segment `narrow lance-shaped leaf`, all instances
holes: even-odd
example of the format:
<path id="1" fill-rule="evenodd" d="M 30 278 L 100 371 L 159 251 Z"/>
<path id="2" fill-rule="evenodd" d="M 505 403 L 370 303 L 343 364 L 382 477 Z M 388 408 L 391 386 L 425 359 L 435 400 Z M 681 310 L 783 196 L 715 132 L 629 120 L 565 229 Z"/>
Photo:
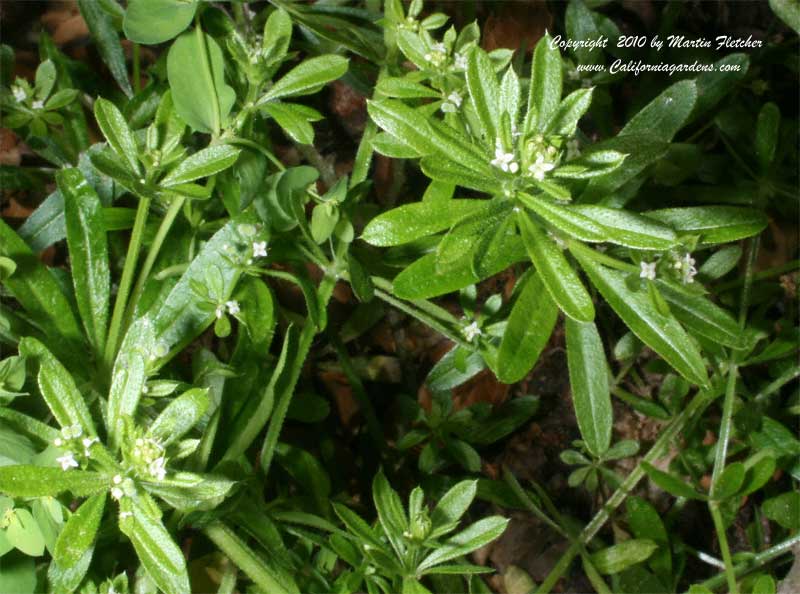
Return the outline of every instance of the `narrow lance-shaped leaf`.
<path id="1" fill-rule="evenodd" d="M 208 390 L 203 388 L 192 388 L 170 402 L 167 406 L 159 415 L 148 430 L 148 435 L 159 441 L 165 446 L 178 440 L 192 428 L 201 419 L 209 405 Z"/>
<path id="2" fill-rule="evenodd" d="M 92 549 L 103 514 L 107 495 L 104 491 L 88 499 L 74 512 L 65 525 L 57 540 L 53 557 L 62 569 L 70 569 L 80 561 L 85 551 Z"/>
<path id="3" fill-rule="evenodd" d="M 576 417 L 581 434 L 590 452 L 597 456 L 604 454 L 610 445 L 613 420 L 613 412 L 609 388 L 609 379 L 605 354 L 600 336 L 594 323 L 581 323 L 567 318 L 566 325 L 566 342 L 570 382 Z"/>
<path id="4" fill-rule="evenodd" d="M 428 155 L 438 152 L 431 140 L 432 132 L 426 118 L 413 109 L 397 101 L 390 100 L 382 101 L 368 101 L 368 112 L 371 118 L 384 130 L 413 149 L 420 155 Z"/>
<path id="5" fill-rule="evenodd" d="M 348 71 L 348 59 L 335 55 L 325 55 L 307 59 L 290 71 L 275 83 L 272 87 L 255 105 L 261 105 L 269 101 L 275 100 L 283 97 L 308 95 L 319 91 L 326 84 L 341 77 Z"/>
<path id="6" fill-rule="evenodd" d="M 589 257 L 578 252 L 574 252 L 593 283 L 615 311 L 633 332 L 638 337 L 660 355 L 682 375 L 691 382 L 705 386 L 708 382 L 707 372 L 700 353 L 683 328 L 674 317 L 658 312 L 645 291 L 631 291 L 627 286 L 624 273 L 604 267 Z"/>
<path id="7" fill-rule="evenodd" d="M 220 144 L 211 146 L 196 153 L 183 160 L 178 166 L 167 174 L 160 182 L 163 186 L 170 187 L 190 182 L 202 178 L 209 177 L 230 167 L 237 159 L 241 151 L 229 145 Z"/>
<path id="8" fill-rule="evenodd" d="M 108 475 L 95 472 L 82 471 L 77 469 L 65 471 L 60 468 L 28 465 L 12 465 L 0 467 L 0 492 L 12 497 L 41 497 L 58 495 L 64 492 L 69 492 L 78 497 L 93 495 L 109 488 L 110 480 Z"/>
<path id="9" fill-rule="evenodd" d="M 120 528 L 130 539 L 136 551 L 138 557 L 152 579 L 162 591 L 177 594 L 187 594 L 191 592 L 184 555 L 181 550 L 175 543 L 160 520 L 152 518 L 138 501 L 132 501 L 132 510 L 133 516 L 120 520 Z"/>
<path id="10" fill-rule="evenodd" d="M 596 569 L 601 573 L 606 574 L 616 574 L 621 572 L 631 566 L 646 560 L 655 552 L 658 546 L 654 541 L 647 539 L 630 539 L 597 552 L 591 556 L 591 560 Z"/>
<path id="11" fill-rule="evenodd" d="M 526 213 L 519 213 L 517 219 L 527 251 L 551 296 L 565 314 L 578 321 L 588 322 L 594 319 L 594 308 L 591 297 L 586 290 L 575 271 L 569 263 L 561 250 L 555 242 L 546 235 L 545 231 L 531 221 Z"/>
<path id="12" fill-rule="evenodd" d="M 368 243 L 378 246 L 391 246 L 404 244 L 433 234 L 449 228 L 459 220 L 484 206 L 486 201 L 470 199 L 454 199 L 441 201 L 417 202 L 397 207 L 374 218 L 365 227 L 361 238 Z"/>
<path id="13" fill-rule="evenodd" d="M 485 140 L 491 144 L 498 135 L 497 132 L 499 127 L 500 89 L 491 61 L 485 51 L 478 47 L 474 47 L 468 56 L 467 61 L 466 80 L 473 106 L 483 129 Z"/>
<path id="14" fill-rule="evenodd" d="M 756 235 L 764 229 L 768 222 L 766 217 L 762 211 L 750 208 L 727 206 L 702 206 L 698 207 L 672 208 L 643 212 L 646 217 L 654 219 L 673 228 L 679 232 L 687 234 L 700 234 L 702 244 L 728 243 Z"/>
<path id="15" fill-rule="evenodd" d="M 110 278 L 107 243 L 101 202 L 95 191 L 88 183 L 79 169 L 74 168 L 58 171 L 56 178 L 60 192 L 64 198 L 64 209 L 67 241 L 69 249 L 72 278 L 78 307 L 86 333 L 98 357 L 103 351 L 106 333 L 110 294 Z"/>
<path id="16" fill-rule="evenodd" d="M 562 90 L 562 67 L 560 54 L 557 48 L 551 46 L 552 38 L 546 33 L 536 45 L 533 56 L 529 99 L 528 103 L 529 119 L 526 128 L 526 132 L 537 130 L 541 131 L 546 129 L 559 106 Z"/>
<path id="17" fill-rule="evenodd" d="M 94 111 L 97 122 L 103 134 L 111 147 L 133 173 L 139 176 L 141 169 L 137 156 L 138 151 L 134 137 L 125 118 L 118 108 L 110 101 L 99 97 L 94 103 Z"/>
<path id="18" fill-rule="evenodd" d="M 438 527 L 457 522 L 462 517 L 469 507 L 474 499 L 477 491 L 477 481 L 471 480 L 466 480 L 458 483 L 445 493 L 438 502 L 431 515 L 431 520 L 434 527 Z"/>
<path id="19" fill-rule="evenodd" d="M 579 121 L 589 108 L 591 104 L 594 89 L 579 89 L 567 95 L 559 105 L 553 116 L 545 129 L 545 133 L 561 135 L 569 137 L 575 133 Z"/>
<path id="20" fill-rule="evenodd" d="M 391 486 L 381 469 L 376 475 L 373 481 L 372 490 L 373 498 L 378 514 L 379 520 L 387 537 L 398 555 L 401 556 L 405 551 L 405 539 L 404 534 L 408 529 L 408 523 L 402 503 L 398 494 Z"/>
<path id="21" fill-rule="evenodd" d="M 519 381 L 532 369 L 548 341 L 557 320 L 558 308 L 545 288 L 540 274 L 530 273 L 512 308 L 500 346 L 496 371 L 498 378 L 505 383 L 513 383 Z"/>
<path id="22" fill-rule="evenodd" d="M 677 242 L 677 235 L 671 228 L 634 213 L 623 210 L 593 205 L 575 205 L 568 208 L 583 215 L 593 221 L 599 228 L 603 230 L 607 241 L 628 247 L 639 249 L 664 251 L 674 247 Z"/>
<path id="23" fill-rule="evenodd" d="M 491 516 L 478 521 L 446 541 L 423 560 L 417 568 L 418 573 L 444 562 L 467 554 L 485 545 L 499 537 L 504 532 L 509 520 L 499 516 Z"/>
<path id="24" fill-rule="evenodd" d="M 81 15 L 86 23 L 92 36 L 96 43 L 100 54 L 118 85 L 128 98 L 132 97 L 133 93 L 127 72 L 125 57 L 119 37 L 111 18 L 96 0 L 77 0 Z"/>
<path id="25" fill-rule="evenodd" d="M 77 425 L 83 431 L 92 436 L 97 435 L 87 406 L 71 375 L 43 344 L 33 337 L 25 337 L 19 343 L 19 352 L 39 364 L 37 379 L 41 393 L 51 411 L 58 422 L 63 427 L 71 427 Z"/>
<path id="26" fill-rule="evenodd" d="M 648 463 L 643 462 L 642 467 L 645 472 L 652 481 L 662 489 L 674 496 L 690 499 L 705 499 L 705 496 L 699 493 L 690 485 L 671 474 L 660 470 Z"/>

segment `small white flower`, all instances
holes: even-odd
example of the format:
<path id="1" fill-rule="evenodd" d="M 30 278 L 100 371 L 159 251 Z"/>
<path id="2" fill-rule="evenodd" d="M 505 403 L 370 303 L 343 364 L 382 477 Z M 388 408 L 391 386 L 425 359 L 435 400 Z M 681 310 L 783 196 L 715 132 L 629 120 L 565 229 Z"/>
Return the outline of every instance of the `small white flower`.
<path id="1" fill-rule="evenodd" d="M 121 475 L 119 473 L 112 478 L 112 481 L 114 485 L 118 485 L 122 483 L 123 481 L 123 479 Z"/>
<path id="2" fill-rule="evenodd" d="M 118 501 L 124 497 L 124 491 L 119 487 L 113 487 L 110 491 L 111 496 L 114 500 Z"/>
<path id="3" fill-rule="evenodd" d="M 44 102 L 40 100 L 34 100 L 31 105 L 33 109 L 43 109 L 44 105 Z"/>
<path id="4" fill-rule="evenodd" d="M 507 153 L 504 148 L 500 139 L 496 139 L 495 158 L 490 163 L 494 166 L 499 168 L 505 172 L 516 173 L 519 169 L 519 165 L 514 159 L 514 152 Z"/>
<path id="5" fill-rule="evenodd" d="M 455 53 L 454 58 L 454 64 L 457 69 L 462 70 L 467 70 L 467 61 L 466 56 L 460 53 Z"/>
<path id="6" fill-rule="evenodd" d="M 555 168 L 555 164 L 545 160 L 545 156 L 540 153 L 537 157 L 535 162 L 528 167 L 528 170 L 537 181 L 542 181 L 548 172 Z"/>
<path id="7" fill-rule="evenodd" d="M 641 261 L 640 264 L 640 278 L 651 280 L 656 280 L 656 262 L 649 262 Z"/>
<path id="8" fill-rule="evenodd" d="M 432 51 L 440 53 L 446 53 L 447 49 L 443 42 L 437 42 L 432 45 L 431 48 Z"/>
<path id="9" fill-rule="evenodd" d="M 477 322 L 473 321 L 473 322 L 462 329 L 462 332 L 467 342 L 471 342 L 477 337 L 482 335 L 482 330 L 478 326 Z"/>
<path id="10" fill-rule="evenodd" d="M 129 511 L 123 511 L 125 512 L 120 512 L 119 517 L 120 519 L 124 519 L 130 517 L 132 517 L 133 513 Z"/>
<path id="11" fill-rule="evenodd" d="M 24 89 L 19 86 L 15 85 L 11 87 L 14 98 L 18 103 L 22 103 L 26 99 L 27 95 Z"/>
<path id="12" fill-rule="evenodd" d="M 261 242 L 253 242 L 252 245 L 253 254 L 253 258 L 266 257 L 267 255 L 267 244 L 266 240 Z"/>
<path id="13" fill-rule="evenodd" d="M 441 110 L 446 113 L 453 113 L 457 111 L 460 107 L 462 103 L 462 96 L 456 91 L 454 91 L 449 94 L 447 98 L 441 107 Z"/>
<path id="14" fill-rule="evenodd" d="M 79 466 L 78 462 L 75 460 L 73 452 L 69 451 L 62 456 L 55 459 L 60 464 L 63 471 L 67 471 L 71 468 L 75 468 Z"/>
<path id="15" fill-rule="evenodd" d="M 217 319 L 221 319 L 225 312 L 225 306 L 223 305 L 218 305 L 215 311 L 215 315 Z"/>
<path id="16" fill-rule="evenodd" d="M 153 477 L 160 481 L 164 479 L 166 475 L 166 459 L 162 456 L 157 458 L 150 463 L 148 467 L 149 474 Z"/>
<path id="17" fill-rule="evenodd" d="M 53 443 L 57 447 L 61 447 L 63 444 L 63 440 L 60 438 L 56 438 Z"/>
<path id="18" fill-rule="evenodd" d="M 232 300 L 226 302 L 226 306 L 229 314 L 234 315 L 240 312 L 240 306 L 238 301 Z"/>

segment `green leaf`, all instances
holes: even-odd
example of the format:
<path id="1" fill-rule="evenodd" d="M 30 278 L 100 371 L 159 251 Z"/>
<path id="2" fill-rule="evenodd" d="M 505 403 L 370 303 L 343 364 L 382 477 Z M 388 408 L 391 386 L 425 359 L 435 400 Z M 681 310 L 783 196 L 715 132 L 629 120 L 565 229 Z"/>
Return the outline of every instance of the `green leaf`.
<path id="1" fill-rule="evenodd" d="M 398 101 L 391 100 L 367 101 L 368 114 L 377 125 L 420 155 L 427 155 L 438 152 L 431 141 L 432 131 L 425 117 L 413 109 Z"/>
<path id="2" fill-rule="evenodd" d="M 42 328 L 47 336 L 51 337 L 53 344 L 60 356 L 71 354 L 70 361 L 76 360 L 75 353 L 83 343 L 82 332 L 69 303 L 54 275 L 49 271 L 31 251 L 25 243 L 4 221 L 0 219 L 0 255 L 7 257 L 15 263 L 16 267 L 14 274 L 2 280 L 3 285 L 22 306 L 33 321 Z"/>
<path id="3" fill-rule="evenodd" d="M 486 206 L 486 201 L 471 199 L 451 199 L 442 201 L 415 202 L 395 208 L 372 219 L 364 229 L 361 239 L 372 245 L 381 246 L 392 246 L 404 244 L 450 228 L 461 219 Z"/>
<path id="4" fill-rule="evenodd" d="M 769 0 L 770 9 L 787 25 L 797 33 L 800 34 L 800 5 L 794 0 Z"/>
<path id="5" fill-rule="evenodd" d="M 334 502 L 332 505 L 334 511 L 350 533 L 357 537 L 363 544 L 367 544 L 380 550 L 385 549 L 385 546 L 377 538 L 372 528 L 361 518 L 351 510 L 342 504 Z"/>
<path id="6" fill-rule="evenodd" d="M 697 96 L 697 90 L 694 80 L 684 80 L 670 86 L 638 112 L 625 126 L 620 132 L 619 135 L 642 134 L 650 135 L 654 140 L 662 142 L 669 142 L 687 121 L 694 107 Z"/>
<path id="7" fill-rule="evenodd" d="M 417 572 L 422 572 L 430 568 L 445 562 L 467 554 L 491 542 L 497 538 L 504 532 L 509 520 L 499 516 L 491 516 L 478 521 L 459 533 L 445 541 L 442 545 L 425 558 L 417 567 Z"/>
<path id="8" fill-rule="evenodd" d="M 528 275 L 511 310 L 499 348 L 496 373 L 499 380 L 505 383 L 514 383 L 521 380 L 534 366 L 547 343 L 557 320 L 558 308 L 543 284 L 540 274 L 533 273 Z"/>
<path id="9" fill-rule="evenodd" d="M 106 493 L 100 493 L 88 499 L 72 514 L 59 535 L 57 540 L 53 557 L 60 567 L 64 569 L 71 569 L 81 560 L 85 552 L 92 549 L 98 531 L 105 507 Z"/>
<path id="10" fill-rule="evenodd" d="M 183 160 L 176 168 L 172 170 L 161 180 L 160 184 L 166 187 L 172 187 L 199 179 L 209 177 L 226 169 L 235 163 L 242 151 L 229 145 L 220 144 L 211 146 L 196 153 Z"/>
<path id="11" fill-rule="evenodd" d="M 766 217 L 762 211 L 749 208 L 729 206 L 701 206 L 699 207 L 671 208 L 644 212 L 647 217 L 654 219 L 671 227 L 680 233 L 691 235 L 701 235 L 701 243 L 708 245 L 713 244 L 726 243 L 757 235 L 766 227 L 768 222 Z"/>
<path id="12" fill-rule="evenodd" d="M 557 48 L 551 46 L 552 37 L 546 33 L 537 44 L 533 56 L 529 99 L 528 103 L 529 121 L 526 127 L 526 132 L 537 130 L 541 132 L 547 129 L 560 104 L 562 91 L 562 66 L 560 53 Z"/>
<path id="13" fill-rule="evenodd" d="M 464 383 L 486 367 L 485 363 L 479 351 L 470 351 L 459 345 L 450 350 L 436 363 L 427 376 L 425 381 L 431 391 L 438 392 L 449 390 Z"/>
<path id="14" fill-rule="evenodd" d="M 86 23 L 94 41 L 103 60 L 108 67 L 114 79 L 128 98 L 133 97 L 133 91 L 128 77 L 125 57 L 119 37 L 111 18 L 96 0 L 77 0 L 81 15 Z M 131 4 L 135 4 L 136 0 L 129 2 L 129 12 Z"/>
<path id="15" fill-rule="evenodd" d="M 177 594 L 187 594 L 191 592 L 184 555 L 181 550 L 172 539 L 160 520 L 152 518 L 137 500 L 132 500 L 132 507 L 133 516 L 120 521 L 120 528 L 130 539 L 142 564 L 155 583 L 162 591 Z"/>
<path id="16" fill-rule="evenodd" d="M 431 515 L 431 520 L 434 530 L 439 527 L 457 523 L 468 509 L 475 497 L 477 490 L 477 481 L 473 480 L 464 480 L 456 484 L 445 493 L 439 500 Z"/>
<path id="17" fill-rule="evenodd" d="M 94 113 L 98 124 L 109 145 L 127 166 L 130 171 L 137 175 L 141 174 L 141 169 L 138 159 L 138 150 L 133 134 L 120 110 L 111 102 L 99 96 L 94 105 Z"/>
<path id="18" fill-rule="evenodd" d="M 568 318 L 566 322 L 566 342 L 570 382 L 576 417 L 581 434 L 590 452 L 596 456 L 604 454 L 609 448 L 613 423 L 613 412 L 609 388 L 608 368 L 601 338 L 594 323 L 581 323 Z"/>
<path id="19" fill-rule="evenodd" d="M 94 472 L 83 471 L 75 469 L 64 471 L 60 468 L 28 465 L 11 465 L 0 467 L 0 492 L 12 497 L 36 497 L 53 496 L 69 491 L 76 497 L 89 496 L 108 489 L 110 484 L 110 479 L 107 475 Z"/>
<path id="20" fill-rule="evenodd" d="M 20 555 L 3 557 L 3 570 L 0 574 L 0 591 L 18 594 L 34 594 L 37 590 L 37 582 L 36 559 Z"/>
<path id="21" fill-rule="evenodd" d="M 474 249 L 478 248 L 481 238 L 495 230 L 508 217 L 513 205 L 507 201 L 495 199 L 488 201 L 482 201 L 481 206 L 459 220 L 440 241 L 436 251 L 436 258 L 437 270 L 445 272 L 451 268 L 453 264 L 473 253 Z"/>
<path id="22" fill-rule="evenodd" d="M 5 516 L 8 521 L 8 525 L 5 530 L 5 536 L 10 544 L 27 555 L 34 556 L 39 556 L 43 555 L 45 548 L 45 542 L 44 537 L 36 521 L 28 509 L 19 507 L 4 513 Z"/>
<path id="23" fill-rule="evenodd" d="M 257 106 L 285 97 L 306 95 L 315 93 L 322 89 L 326 84 L 341 77 L 348 71 L 348 59 L 341 56 L 330 54 L 307 59 L 291 70 L 274 84 L 256 103 Z"/>
<path id="24" fill-rule="evenodd" d="M 715 485 L 712 486 L 711 493 L 711 498 L 722 501 L 736 495 L 740 490 L 744 483 L 746 474 L 746 469 L 743 463 L 739 462 L 735 462 L 727 466 L 720 475 Z"/>
<path id="25" fill-rule="evenodd" d="M 432 253 L 424 256 L 410 265 L 393 280 L 393 288 L 395 295 L 403 299 L 427 299 L 455 291 L 481 280 L 472 270 L 471 259 L 465 258 L 455 263 L 444 273 L 437 272 L 436 254 Z M 502 244 L 501 248 L 486 256 L 483 261 L 483 268 L 491 271 L 490 275 L 502 271 L 512 264 L 525 260 L 527 256 L 523 245 L 518 236 L 509 236 Z"/>
<path id="26" fill-rule="evenodd" d="M 96 358 L 102 354 L 105 342 L 110 295 L 110 278 L 107 243 L 101 202 L 96 192 L 89 184 L 78 168 L 60 170 L 55 177 L 64 200 L 64 211 L 73 283 L 78 307 L 89 341 L 93 345 Z"/>
<path id="27" fill-rule="evenodd" d="M 706 338 L 713 342 L 737 349 L 743 349 L 750 345 L 751 341 L 741 329 L 733 316 L 703 296 L 689 293 L 679 287 L 658 279 L 657 284 L 660 293 L 668 303 L 673 314 L 690 331 Z"/>
<path id="28" fill-rule="evenodd" d="M 800 494 L 796 491 L 792 491 L 766 500 L 762 505 L 762 510 L 765 516 L 782 526 L 788 530 L 796 530 L 800 529 Z"/>
<path id="29" fill-rule="evenodd" d="M 61 427 L 69 427 L 77 425 L 86 435 L 95 436 L 96 432 L 92 419 L 87 406 L 71 375 L 43 344 L 33 337 L 26 337 L 19 342 L 19 352 L 31 361 L 35 361 L 39 367 L 37 378 L 40 391 L 48 406 Z"/>
<path id="30" fill-rule="evenodd" d="M 200 132 L 219 134 L 221 127 L 226 126 L 228 115 L 236 98 L 235 90 L 224 82 L 224 59 L 222 51 L 216 41 L 198 27 L 193 31 L 184 33 L 174 41 L 167 55 L 167 74 L 175 108 L 182 119 L 194 129 Z"/>
<path id="31" fill-rule="evenodd" d="M 440 98 L 440 93 L 422 84 L 404 78 L 396 77 L 384 77 L 379 80 L 375 88 L 376 92 L 390 98 L 412 99 L 417 98 Z"/>
<path id="32" fill-rule="evenodd" d="M 581 214 L 595 223 L 602 231 L 606 241 L 617 244 L 637 249 L 665 251 L 675 246 L 677 242 L 677 237 L 674 231 L 665 225 L 655 223 L 650 219 L 628 211 L 592 205 L 576 205 L 567 207 Z"/>
<path id="33" fill-rule="evenodd" d="M 314 130 L 309 122 L 292 104 L 282 103 L 267 103 L 261 108 L 271 116 L 291 139 L 300 144 L 312 144 L 314 139 Z"/>
<path id="34" fill-rule="evenodd" d="M 220 504 L 235 485 L 234 481 L 221 477 L 184 472 L 177 472 L 160 481 L 142 481 L 148 492 L 159 497 L 172 507 L 185 512 L 207 510 L 212 509 Z"/>
<path id="35" fill-rule="evenodd" d="M 124 32 L 127 38 L 134 42 L 153 45 L 165 42 L 175 37 L 188 27 L 194 17 L 198 4 L 197 0 L 129 0 L 123 23 Z"/>
<path id="36" fill-rule="evenodd" d="M 385 534 L 399 558 L 405 553 L 404 534 L 408 529 L 408 522 L 404 508 L 399 496 L 389 483 L 381 469 L 375 476 L 372 485 L 372 493 L 379 520 Z"/>
<path id="37" fill-rule="evenodd" d="M 365 303 L 371 301 L 374 296 L 374 287 L 370 276 L 358 259 L 350 252 L 347 253 L 347 264 L 351 287 L 358 300 Z"/>
<path id="38" fill-rule="evenodd" d="M 574 270 L 555 241 L 548 237 L 540 227 L 531 221 L 526 213 L 518 213 L 517 220 L 528 253 L 552 298 L 566 315 L 578 321 L 587 322 L 594 320 L 594 308 L 591 297 L 588 293 Z"/>
<path id="39" fill-rule="evenodd" d="M 595 223 L 590 217 L 584 215 L 572 208 L 559 205 L 539 195 L 531 195 L 520 191 L 517 196 L 521 202 L 550 225 L 563 232 L 582 241 L 593 242 L 602 242 L 607 240 L 607 235 L 602 228 Z"/>
<path id="40" fill-rule="evenodd" d="M 579 89 L 567 95 L 559 105 L 552 118 L 544 130 L 545 134 L 562 135 L 568 137 L 573 136 L 577 128 L 577 125 L 580 119 L 590 107 L 593 95 L 594 88 L 587 89 Z"/>
<path id="41" fill-rule="evenodd" d="M 637 134 L 629 133 L 593 145 L 593 150 L 612 150 L 628 155 L 621 165 L 606 175 L 591 178 L 581 197 L 581 202 L 587 203 L 595 202 L 608 197 L 614 191 L 635 178 L 650 165 L 665 155 L 669 146 L 667 142 L 659 140 L 645 131 Z"/>
<path id="42" fill-rule="evenodd" d="M 615 311 L 635 335 L 654 350 L 687 379 L 695 384 L 706 385 L 708 381 L 705 365 L 697 348 L 674 317 L 658 312 L 645 291 L 631 291 L 626 284 L 626 275 L 622 272 L 605 268 L 589 257 L 576 251 L 575 255 L 593 283 Z"/>
<path id="43" fill-rule="evenodd" d="M 591 562 L 599 572 L 607 575 L 619 573 L 635 564 L 645 561 L 653 554 L 658 547 L 656 543 L 648 539 L 632 539 L 606 548 L 591 555 Z"/>
<path id="44" fill-rule="evenodd" d="M 676 497 L 683 497 L 689 499 L 706 500 L 705 496 L 699 493 L 691 486 L 682 480 L 673 475 L 658 469 L 646 462 L 641 462 L 642 468 L 651 480 L 660 488 Z"/>
<path id="45" fill-rule="evenodd" d="M 209 405 L 208 389 L 202 388 L 192 388 L 170 402 L 151 425 L 148 430 L 148 435 L 166 446 L 178 440 L 197 424 L 205 413 Z"/>
<path id="46" fill-rule="evenodd" d="M 321 244 L 328 240 L 334 231 L 340 218 L 340 212 L 338 207 L 332 203 L 323 203 L 315 206 L 312 213 L 310 229 L 312 237 L 316 243 Z"/>
<path id="47" fill-rule="evenodd" d="M 497 81 L 493 66 L 490 59 L 484 50 L 476 46 L 472 48 L 467 57 L 466 81 L 472 103 L 483 131 L 483 136 L 489 144 L 493 143 L 494 139 L 498 137 L 500 109 L 500 87 Z"/>
<path id="48" fill-rule="evenodd" d="M 724 57 L 713 64 L 714 70 L 702 73 L 696 78 L 697 100 L 690 121 L 699 119 L 699 117 L 705 114 L 715 106 L 729 93 L 735 89 L 740 81 L 747 75 L 749 68 L 749 59 L 747 55 L 742 53 L 733 53 Z"/>
<path id="49" fill-rule="evenodd" d="M 780 114 L 779 109 L 775 103 L 767 102 L 761 109 L 758 115 L 756 127 L 755 146 L 755 152 L 757 157 L 762 171 L 767 171 L 774 158 L 779 138 Z"/>

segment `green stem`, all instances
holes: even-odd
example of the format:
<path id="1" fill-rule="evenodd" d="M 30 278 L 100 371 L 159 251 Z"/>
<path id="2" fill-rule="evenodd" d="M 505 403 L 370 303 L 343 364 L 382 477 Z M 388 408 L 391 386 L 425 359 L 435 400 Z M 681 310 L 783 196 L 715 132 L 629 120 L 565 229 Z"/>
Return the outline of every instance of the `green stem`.
<path id="1" fill-rule="evenodd" d="M 753 399 L 758 404 L 764 403 L 770 396 L 776 392 L 787 383 L 800 376 L 800 367 L 789 367 L 777 378 L 760 391 Z"/>
<path id="2" fill-rule="evenodd" d="M 724 523 L 718 506 L 718 502 L 713 501 L 708 504 L 718 538 L 725 568 L 725 574 L 728 587 L 728 594 L 738 594 L 738 588 L 731 554 Z"/>
<path id="3" fill-rule="evenodd" d="M 185 197 L 181 196 L 173 199 L 160 225 L 149 249 L 147 257 L 140 271 L 129 301 L 123 323 L 123 327 L 127 327 L 132 319 L 137 305 L 154 264 L 156 260 L 165 239 L 177 215 L 180 211 L 185 201 Z"/>
<path id="4" fill-rule="evenodd" d="M 409 305 L 385 291 L 376 287 L 375 291 L 375 295 L 382 300 L 392 305 L 398 309 L 417 319 L 444 336 L 459 345 L 470 349 L 475 347 L 468 342 L 457 332 L 448 327 L 441 321 L 432 315 Z"/>
<path id="5" fill-rule="evenodd" d="M 127 300 L 142 243 L 144 229 L 148 215 L 150 204 L 150 198 L 140 197 L 130 241 L 114 306 L 104 353 L 104 364 L 106 369 L 110 370 L 113 365 L 113 361 L 115 357 Z"/>
<path id="6" fill-rule="evenodd" d="M 290 594 L 295 590 L 287 589 L 285 580 L 273 570 L 235 534 L 233 530 L 222 522 L 217 521 L 207 526 L 202 530 L 205 534 L 227 557 L 260 587 L 263 591 L 278 594 Z"/>
<path id="7" fill-rule="evenodd" d="M 610 518 L 612 513 L 616 510 L 645 475 L 642 465 L 643 461 L 652 464 L 658 459 L 689 422 L 702 412 L 721 393 L 717 387 L 698 392 L 686 407 L 676 415 L 670 424 L 663 430 L 654 444 L 638 465 L 626 478 L 604 505 L 584 528 L 576 542 L 567 550 L 536 591 L 539 594 L 545 594 L 551 591 L 582 547 L 589 543 Z"/>
<path id="8" fill-rule="evenodd" d="M 800 270 L 800 260 L 793 260 L 788 263 L 761 271 L 752 275 L 752 281 L 758 281 L 765 280 L 783 274 Z M 719 293 L 725 291 L 741 286 L 745 283 L 746 277 L 723 283 L 715 286 L 715 290 Z"/>
<path id="9" fill-rule="evenodd" d="M 759 568 L 773 560 L 787 553 L 791 553 L 794 547 L 800 545 L 800 533 L 768 549 L 757 554 L 751 559 L 736 565 L 734 569 L 734 573 L 738 578 Z M 725 583 L 727 577 L 727 573 L 721 573 L 701 583 L 701 585 L 712 590 Z"/>

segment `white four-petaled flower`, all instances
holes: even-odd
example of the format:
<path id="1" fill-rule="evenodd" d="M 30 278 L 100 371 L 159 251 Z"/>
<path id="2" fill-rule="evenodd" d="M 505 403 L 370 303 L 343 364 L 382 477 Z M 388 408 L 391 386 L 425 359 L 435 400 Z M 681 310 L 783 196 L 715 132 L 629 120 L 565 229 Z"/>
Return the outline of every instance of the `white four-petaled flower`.
<path id="1" fill-rule="evenodd" d="M 445 101 L 442 105 L 441 110 L 446 113 L 453 113 L 457 111 L 460 107 L 462 103 L 462 98 L 460 94 L 456 91 L 452 91 L 448 96 Z"/>
<path id="2" fill-rule="evenodd" d="M 110 491 L 110 493 L 113 499 L 119 501 L 124 495 L 124 491 L 119 487 L 114 486 Z"/>
<path id="3" fill-rule="evenodd" d="M 22 103 L 26 99 L 27 95 L 24 89 L 19 86 L 15 85 L 11 87 L 14 98 L 18 103 Z"/>
<path id="4" fill-rule="evenodd" d="M 226 302 L 226 306 L 229 314 L 234 315 L 240 312 L 240 306 L 238 301 L 232 300 Z"/>
<path id="5" fill-rule="evenodd" d="M 477 337 L 482 335 L 482 331 L 475 320 L 471 323 L 463 328 L 462 332 L 467 342 L 471 342 Z"/>
<path id="6" fill-rule="evenodd" d="M 151 462 L 150 463 L 148 469 L 150 475 L 160 481 L 164 479 L 166 475 L 166 460 L 162 455 Z"/>
<path id="7" fill-rule="evenodd" d="M 78 462 L 75 460 L 73 452 L 68 451 L 62 456 L 55 459 L 60 464 L 63 471 L 67 471 L 71 468 L 75 468 L 79 466 Z"/>
<path id="8" fill-rule="evenodd" d="M 496 139 L 495 158 L 491 161 L 491 165 L 500 168 L 503 172 L 517 173 L 519 166 L 515 159 L 514 152 L 505 152 L 501 139 Z"/>
<path id="9" fill-rule="evenodd" d="M 657 262 L 649 262 L 641 261 L 640 264 L 640 278 L 651 280 L 656 280 L 656 270 Z"/>
<path id="10" fill-rule="evenodd" d="M 266 240 L 261 242 L 253 242 L 252 245 L 253 254 L 253 258 L 266 257 L 267 255 L 267 244 Z"/>
<path id="11" fill-rule="evenodd" d="M 454 64 L 457 69 L 463 70 L 467 70 L 467 61 L 466 56 L 460 53 L 454 53 Z"/>
<path id="12" fill-rule="evenodd" d="M 40 100 L 35 100 L 37 101 L 33 101 L 31 105 L 33 109 L 43 109 L 44 105 L 44 102 Z"/>
<path id="13" fill-rule="evenodd" d="M 537 181 L 542 181 L 548 172 L 555 168 L 555 164 L 547 161 L 544 155 L 539 153 L 534 163 L 529 166 L 528 170 Z"/>

